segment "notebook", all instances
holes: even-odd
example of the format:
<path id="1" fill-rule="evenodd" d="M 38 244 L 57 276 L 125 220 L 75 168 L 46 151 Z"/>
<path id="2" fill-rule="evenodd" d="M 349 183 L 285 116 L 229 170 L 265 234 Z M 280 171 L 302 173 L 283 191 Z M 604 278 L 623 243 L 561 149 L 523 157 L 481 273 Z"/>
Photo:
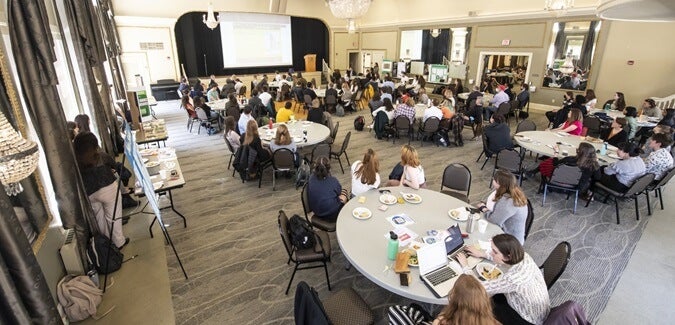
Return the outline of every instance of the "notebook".
<path id="1" fill-rule="evenodd" d="M 437 243 L 426 245 L 417 251 L 418 261 L 419 265 L 420 277 L 438 299 L 439 298 L 447 296 L 458 276 L 461 272 L 461 268 L 458 263 L 453 261 L 448 263 L 444 242 L 437 242 Z"/>
<path id="2" fill-rule="evenodd" d="M 449 236 L 445 240 L 445 246 L 448 259 L 454 260 L 457 254 L 464 251 L 466 247 L 463 239 L 461 235 L 461 231 L 458 225 L 454 225 L 448 228 Z M 474 268 L 482 259 L 467 255 L 467 263 L 469 268 Z"/>

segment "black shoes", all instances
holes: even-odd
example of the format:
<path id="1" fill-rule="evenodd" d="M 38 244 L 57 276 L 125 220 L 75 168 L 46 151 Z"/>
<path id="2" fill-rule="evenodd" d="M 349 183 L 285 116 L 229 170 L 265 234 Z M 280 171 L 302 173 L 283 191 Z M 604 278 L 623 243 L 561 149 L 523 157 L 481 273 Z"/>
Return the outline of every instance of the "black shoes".
<path id="1" fill-rule="evenodd" d="M 125 241 L 123 245 L 117 248 L 121 250 L 122 249 L 130 242 L 130 238 L 126 237 L 128 238 L 125 238 Z"/>

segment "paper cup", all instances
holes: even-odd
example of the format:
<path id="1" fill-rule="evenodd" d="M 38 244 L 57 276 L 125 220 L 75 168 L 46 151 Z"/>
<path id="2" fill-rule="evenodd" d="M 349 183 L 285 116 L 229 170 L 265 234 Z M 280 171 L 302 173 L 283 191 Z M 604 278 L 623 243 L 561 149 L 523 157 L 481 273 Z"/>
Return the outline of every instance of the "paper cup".
<path id="1" fill-rule="evenodd" d="M 167 171 L 165 170 L 160 170 L 159 173 L 161 179 L 164 180 L 167 178 Z"/>
<path id="2" fill-rule="evenodd" d="M 480 233 L 485 233 L 486 230 L 488 225 L 488 221 L 484 220 L 479 220 L 478 223 L 478 229 Z"/>

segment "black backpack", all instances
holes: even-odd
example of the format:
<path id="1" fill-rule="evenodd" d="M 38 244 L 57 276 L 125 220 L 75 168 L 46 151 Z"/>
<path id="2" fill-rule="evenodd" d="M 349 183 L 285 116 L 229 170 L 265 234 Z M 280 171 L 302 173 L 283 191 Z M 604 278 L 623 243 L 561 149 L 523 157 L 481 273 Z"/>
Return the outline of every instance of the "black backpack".
<path id="1" fill-rule="evenodd" d="M 108 274 L 116 271 L 120 269 L 123 262 L 124 256 L 115 244 L 111 240 L 104 236 L 97 233 L 95 236 L 91 238 L 90 243 L 87 249 L 87 258 L 90 264 L 95 267 L 98 272 L 102 274 Z"/>
<path id="2" fill-rule="evenodd" d="M 363 131 L 365 124 L 364 118 L 363 116 L 359 116 L 355 118 L 354 122 L 354 126 L 355 130 L 359 131 Z"/>
<path id="3" fill-rule="evenodd" d="M 296 214 L 290 218 L 289 227 L 291 244 L 299 249 L 305 249 L 309 248 L 314 247 L 315 243 L 315 238 L 313 230 L 311 226 L 307 220 Z"/>

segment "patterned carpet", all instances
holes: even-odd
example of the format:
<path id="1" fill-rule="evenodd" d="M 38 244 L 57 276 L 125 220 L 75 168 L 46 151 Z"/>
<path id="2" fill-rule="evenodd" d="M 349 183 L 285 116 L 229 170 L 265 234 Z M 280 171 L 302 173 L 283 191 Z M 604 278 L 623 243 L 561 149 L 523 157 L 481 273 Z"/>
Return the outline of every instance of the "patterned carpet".
<path id="1" fill-rule="evenodd" d="M 186 132 L 186 113 L 178 109 L 177 101 L 160 102 L 155 109 L 158 117 L 166 120 L 170 136 L 167 144 L 175 148 L 187 183 L 185 187 L 174 192 L 175 205 L 188 218 L 188 228 L 179 227 L 178 216 L 168 213 L 163 217 L 174 225 L 169 230 L 190 278 L 185 281 L 171 249 L 166 248 L 176 322 L 182 324 L 293 324 L 293 288 L 287 297 L 284 292 L 292 271 L 292 266 L 286 265 L 287 255 L 281 243 L 277 228 L 277 213 L 281 208 L 289 215 L 302 213 L 299 191 L 294 190 L 291 180 L 281 179 L 277 184 L 277 191 L 272 191 L 270 170 L 264 174 L 261 190 L 255 182 L 243 183 L 227 169 L 229 154 L 221 134 L 211 136 Z M 534 205 L 535 219 L 525 250 L 540 264 L 560 240 L 572 244 L 572 257 L 567 269 L 550 291 L 554 306 L 571 299 L 582 304 L 591 321 L 595 321 L 606 305 L 648 221 L 643 199 L 642 219 L 636 222 L 631 201 L 621 203 L 622 225 L 616 225 L 613 206 L 593 202 L 589 208 L 580 207 L 575 215 L 571 214 L 573 200 L 566 201 L 563 194 L 549 194 L 545 207 L 541 207 L 541 195 L 536 194 L 538 178 L 523 182 L 524 190 Z M 492 169 L 491 161 L 482 172 L 476 159 L 482 148 L 480 141 L 466 141 L 463 148 L 443 148 L 427 143 L 421 149 L 418 141 L 412 143 L 418 148 L 430 189 L 439 189 L 443 168 L 450 162 L 461 162 L 469 167 L 473 176 L 471 202 L 485 199 L 489 193 L 488 184 Z M 408 300 L 380 288 L 353 269 L 349 271 L 344 270 L 345 260 L 332 233 L 333 252 L 329 272 L 333 291 L 349 286 L 355 288 L 375 312 L 378 323 L 386 323 L 386 307 L 393 304 L 409 304 Z M 374 148 L 380 157 L 381 175 L 384 179 L 399 159 L 400 144 L 376 140 L 371 133 L 354 131 L 352 122 L 357 114 L 333 119 L 340 122 L 337 144 L 341 143 L 347 132 L 353 131 L 348 151 L 350 162 L 360 159 L 367 148 Z M 302 279 L 316 288 L 321 297 L 329 296 L 323 271 L 319 269 L 298 271 L 293 287 Z M 335 161 L 333 173 L 347 189 L 350 185 L 349 173 L 343 175 Z M 543 114 L 532 113 L 540 129 L 545 125 Z M 470 138 L 470 130 L 466 129 L 463 136 Z M 526 163 L 535 163 L 531 157 Z"/>

